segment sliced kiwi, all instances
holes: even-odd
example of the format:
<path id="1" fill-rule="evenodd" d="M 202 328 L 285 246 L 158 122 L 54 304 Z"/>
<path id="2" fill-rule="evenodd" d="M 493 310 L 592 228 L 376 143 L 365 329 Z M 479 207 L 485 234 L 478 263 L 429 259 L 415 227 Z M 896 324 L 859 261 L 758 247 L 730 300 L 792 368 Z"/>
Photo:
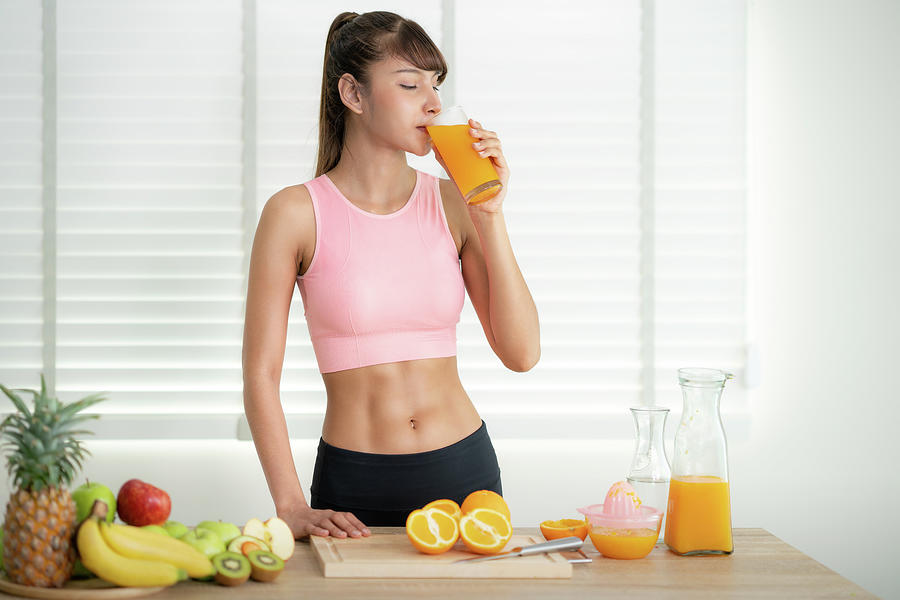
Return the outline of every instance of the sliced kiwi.
<path id="1" fill-rule="evenodd" d="M 251 572 L 251 565 L 248 559 L 241 554 L 228 551 L 225 551 L 213 556 L 211 560 L 216 570 L 215 579 L 218 583 L 228 586 L 234 586 L 239 585 L 247 581 Z"/>
<path id="2" fill-rule="evenodd" d="M 253 550 L 247 554 L 251 567 L 251 578 L 256 581 L 263 582 L 268 582 L 274 580 L 284 570 L 284 561 L 279 557 L 271 552 L 263 550 Z"/>

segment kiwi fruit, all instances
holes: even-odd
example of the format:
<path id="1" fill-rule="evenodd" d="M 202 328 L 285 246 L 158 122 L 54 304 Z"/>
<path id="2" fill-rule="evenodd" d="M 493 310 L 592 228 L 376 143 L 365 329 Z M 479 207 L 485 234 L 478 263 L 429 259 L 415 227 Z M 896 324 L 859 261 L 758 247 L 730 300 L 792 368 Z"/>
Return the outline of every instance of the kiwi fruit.
<path id="1" fill-rule="evenodd" d="M 224 551 L 213 556 L 211 560 L 216 570 L 214 578 L 216 582 L 228 586 L 234 586 L 239 585 L 247 581 L 251 573 L 251 565 L 248 558 L 238 553 L 228 551 Z"/>
<path id="2" fill-rule="evenodd" d="M 251 566 L 251 578 L 256 581 L 263 582 L 268 582 L 273 580 L 278 577 L 284 568 L 284 561 L 279 557 L 273 553 L 265 550 L 253 550 L 248 553 L 247 557 Z"/>

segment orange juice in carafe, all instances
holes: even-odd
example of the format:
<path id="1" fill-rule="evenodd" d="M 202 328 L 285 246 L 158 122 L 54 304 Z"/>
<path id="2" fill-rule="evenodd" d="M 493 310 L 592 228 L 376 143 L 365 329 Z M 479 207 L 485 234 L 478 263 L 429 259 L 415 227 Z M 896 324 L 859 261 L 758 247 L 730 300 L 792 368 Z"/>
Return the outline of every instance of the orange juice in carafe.
<path id="1" fill-rule="evenodd" d="M 731 524 L 730 491 L 728 475 L 726 439 L 719 411 L 719 404 L 725 382 L 732 375 L 716 369 L 679 369 L 678 375 L 683 397 L 683 409 L 679 426 L 676 432 L 671 477 L 669 486 L 664 541 L 671 551 L 681 555 L 706 554 L 731 554 L 734 550 Z"/>
<path id="2" fill-rule="evenodd" d="M 733 550 L 729 485 L 727 481 L 715 476 L 685 476 L 670 480 L 666 527 L 665 531 L 665 542 L 675 553 L 682 554 L 701 551 L 717 551 L 730 554 Z"/>

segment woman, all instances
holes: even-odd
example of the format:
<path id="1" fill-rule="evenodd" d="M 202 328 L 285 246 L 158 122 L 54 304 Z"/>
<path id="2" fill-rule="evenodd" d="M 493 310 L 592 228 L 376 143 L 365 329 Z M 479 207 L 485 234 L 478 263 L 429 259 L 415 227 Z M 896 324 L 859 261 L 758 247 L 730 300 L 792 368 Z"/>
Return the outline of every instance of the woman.
<path id="1" fill-rule="evenodd" d="M 538 313 L 511 250 L 502 210 L 509 170 L 496 134 L 470 120 L 477 151 L 494 162 L 504 190 L 488 202 L 468 207 L 454 184 L 408 167 L 405 151 L 424 157 L 431 145 L 424 125 L 442 109 L 437 87 L 448 73 L 442 54 L 420 26 L 391 12 L 343 13 L 334 20 L 327 37 L 321 101 L 318 160 L 315 180 L 282 189 L 270 198 L 261 214 L 252 249 L 243 346 L 244 405 L 253 438 L 278 514 L 299 538 L 309 535 L 352 537 L 370 535 L 366 525 L 403 525 L 408 512 L 440 497 L 462 500 L 469 492 L 485 488 L 501 493 L 500 469 L 484 424 L 461 385 L 457 371 L 455 329 L 467 290 L 492 349 L 509 369 L 526 372 L 540 356 Z M 304 497 L 292 459 L 279 390 L 290 301 L 295 280 L 302 295 L 308 328 L 327 393 L 327 405 L 308 503 Z"/>

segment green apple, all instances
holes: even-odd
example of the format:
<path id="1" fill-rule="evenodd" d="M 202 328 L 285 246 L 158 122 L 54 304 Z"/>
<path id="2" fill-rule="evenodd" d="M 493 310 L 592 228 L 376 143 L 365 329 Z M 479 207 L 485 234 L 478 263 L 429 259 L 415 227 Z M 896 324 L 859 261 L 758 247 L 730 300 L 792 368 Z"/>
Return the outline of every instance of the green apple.
<path id="1" fill-rule="evenodd" d="M 175 538 L 180 538 L 188 532 L 188 527 L 182 523 L 177 521 L 172 521 L 170 520 L 165 522 L 162 526 L 166 531 L 169 535 Z"/>
<path id="2" fill-rule="evenodd" d="M 141 527 L 141 528 L 155 532 L 168 537 L 170 536 L 169 532 L 163 527 L 158 525 L 146 525 Z"/>
<path id="3" fill-rule="evenodd" d="M 206 529 L 216 533 L 226 546 L 234 539 L 241 535 L 241 531 L 235 524 L 228 522 L 207 520 L 199 523 L 196 527 L 198 529 Z"/>
<path id="4" fill-rule="evenodd" d="M 108 508 L 106 517 L 106 521 L 110 523 L 114 520 L 116 513 L 116 496 L 108 487 L 100 483 L 87 481 L 72 492 L 71 495 L 76 505 L 76 522 L 80 522 L 85 519 L 92 509 L 95 500 L 101 500 L 105 502 Z"/>
<path id="5" fill-rule="evenodd" d="M 216 533 L 207 529 L 201 528 L 197 528 L 185 534 L 179 539 L 187 543 L 201 552 L 210 558 L 221 552 L 225 552 L 225 545 Z"/>

